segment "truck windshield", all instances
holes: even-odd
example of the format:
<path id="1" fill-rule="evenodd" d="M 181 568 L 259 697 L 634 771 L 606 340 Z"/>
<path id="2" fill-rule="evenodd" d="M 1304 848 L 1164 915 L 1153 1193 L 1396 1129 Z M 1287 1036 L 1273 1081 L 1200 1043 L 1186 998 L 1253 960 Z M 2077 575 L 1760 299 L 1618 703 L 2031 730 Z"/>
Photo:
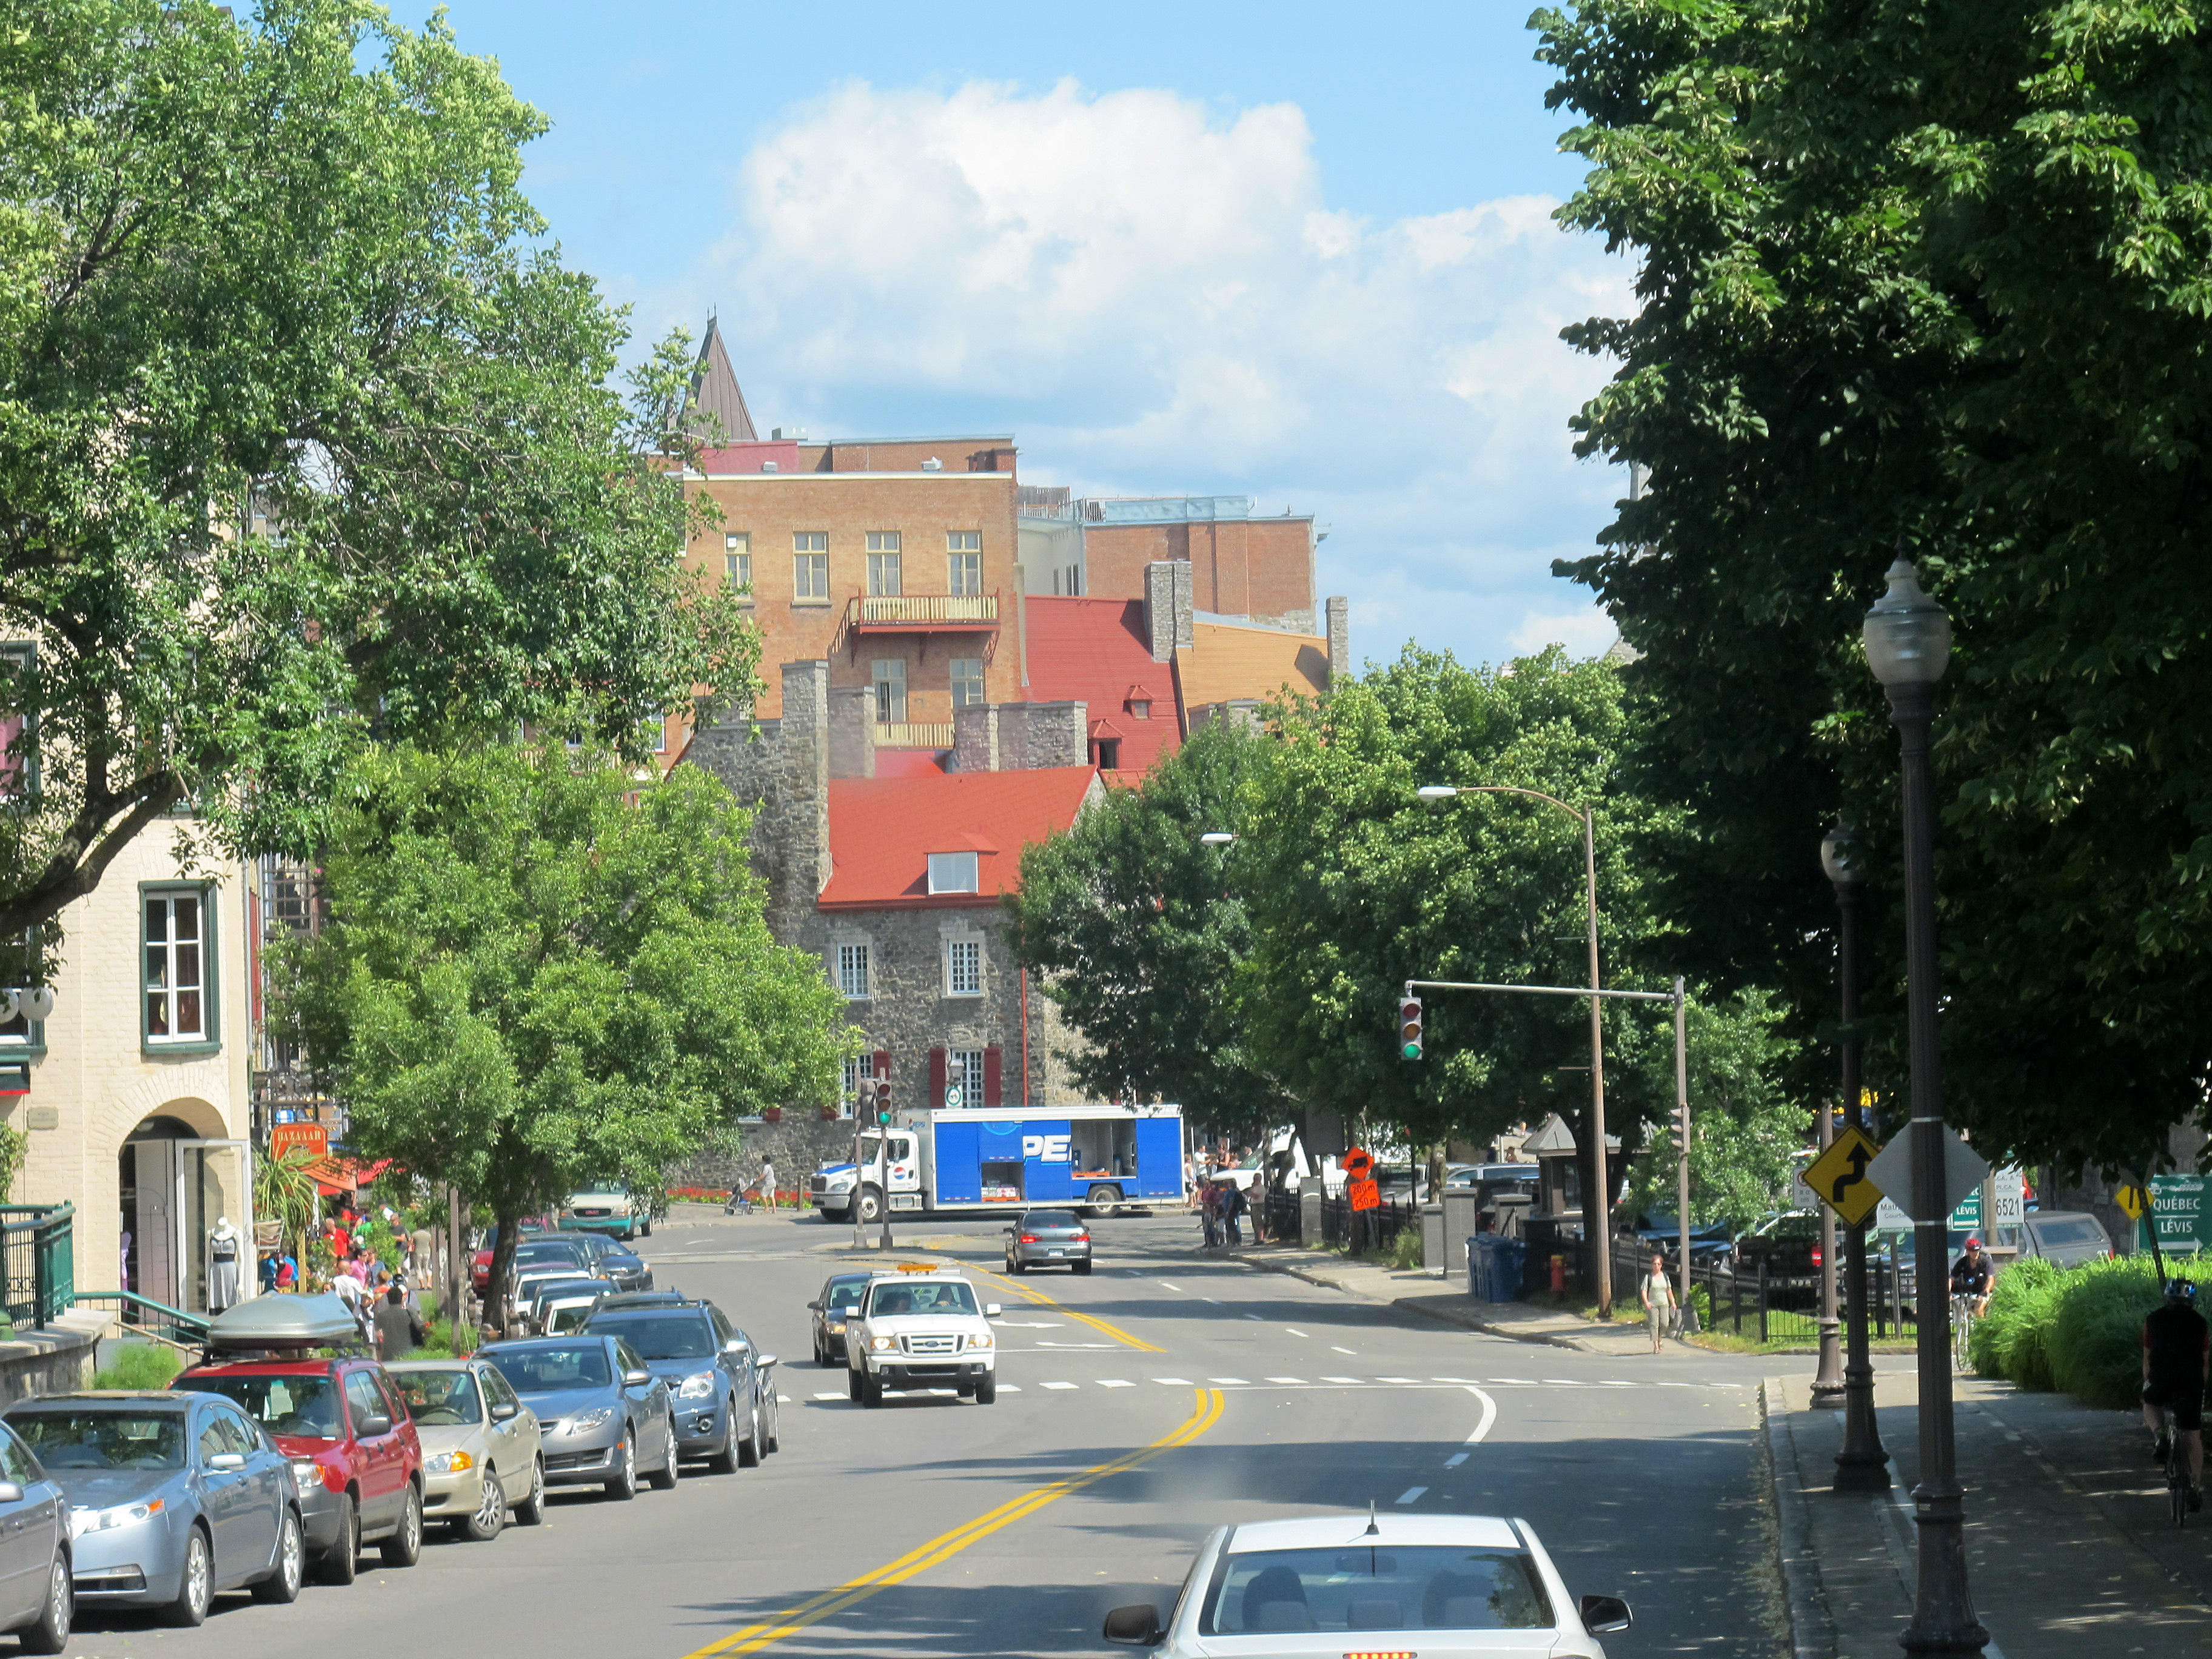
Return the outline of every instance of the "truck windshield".
<path id="1" fill-rule="evenodd" d="M 878 1285 L 872 1292 L 868 1309 L 870 1316 L 975 1316 L 980 1312 L 971 1289 L 965 1282 L 951 1282 L 911 1284 L 895 1283 Z"/>

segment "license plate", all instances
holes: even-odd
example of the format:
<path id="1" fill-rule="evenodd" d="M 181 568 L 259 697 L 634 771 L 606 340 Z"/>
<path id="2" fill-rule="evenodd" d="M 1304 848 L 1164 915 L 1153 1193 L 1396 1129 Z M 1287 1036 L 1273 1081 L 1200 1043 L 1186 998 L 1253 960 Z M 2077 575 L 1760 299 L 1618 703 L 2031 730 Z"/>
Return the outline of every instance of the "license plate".
<path id="1" fill-rule="evenodd" d="M 1064 1255 L 1066 1251 L 1060 1247 L 1050 1247 L 1047 1251 L 1048 1255 L 1056 1256 Z"/>

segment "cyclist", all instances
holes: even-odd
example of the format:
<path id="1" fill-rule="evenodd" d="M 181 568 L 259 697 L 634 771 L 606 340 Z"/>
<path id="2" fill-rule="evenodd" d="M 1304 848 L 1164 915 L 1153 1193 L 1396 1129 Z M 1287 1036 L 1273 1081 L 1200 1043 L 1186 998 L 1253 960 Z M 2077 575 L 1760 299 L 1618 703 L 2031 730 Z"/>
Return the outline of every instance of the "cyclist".
<path id="1" fill-rule="evenodd" d="M 2154 1462 L 2164 1466 L 2171 1452 L 2173 1435 L 2179 1435 L 2188 1462 L 2187 1503 L 2191 1510 L 2201 1509 L 2203 1454 L 2201 1429 L 2208 1356 L 2212 1353 L 2212 1328 L 2193 1306 L 2196 1285 L 2179 1278 L 2166 1285 L 2165 1303 L 2146 1318 L 2142 1328 L 2142 1402 L 2146 1424 L 2154 1431 Z"/>
<path id="2" fill-rule="evenodd" d="M 1965 1255 L 1950 1268 L 1949 1286 L 1952 1297 L 1971 1296 L 1975 1298 L 1972 1315 L 1978 1319 L 1986 1310 L 1994 1276 L 1978 1237 L 1970 1237 L 1964 1245 Z"/>

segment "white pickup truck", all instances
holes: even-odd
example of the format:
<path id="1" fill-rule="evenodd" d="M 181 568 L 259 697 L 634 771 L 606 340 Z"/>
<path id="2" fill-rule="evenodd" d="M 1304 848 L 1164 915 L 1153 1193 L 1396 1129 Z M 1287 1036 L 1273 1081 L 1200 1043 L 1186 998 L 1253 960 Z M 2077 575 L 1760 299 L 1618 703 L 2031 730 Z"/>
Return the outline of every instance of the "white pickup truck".
<path id="1" fill-rule="evenodd" d="M 846 1340 L 849 1397 L 868 1407 L 880 1407 L 884 1392 L 947 1389 L 986 1406 L 995 1401 L 995 1336 L 988 1322 L 1001 1313 L 999 1304 L 981 1304 L 971 1284 L 953 1272 L 918 1263 L 876 1273 L 864 1289 L 859 1306 L 847 1317 Z"/>

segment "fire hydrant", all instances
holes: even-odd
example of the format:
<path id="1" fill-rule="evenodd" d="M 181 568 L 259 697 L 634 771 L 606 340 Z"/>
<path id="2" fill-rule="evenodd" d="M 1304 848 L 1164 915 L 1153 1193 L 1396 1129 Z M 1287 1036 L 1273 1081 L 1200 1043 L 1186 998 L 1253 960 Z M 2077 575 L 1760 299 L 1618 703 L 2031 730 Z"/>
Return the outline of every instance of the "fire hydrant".
<path id="1" fill-rule="evenodd" d="M 1550 1262 L 1550 1290 L 1555 1294 L 1564 1294 L 1566 1288 L 1565 1255 L 1556 1254 L 1552 1256 Z"/>

